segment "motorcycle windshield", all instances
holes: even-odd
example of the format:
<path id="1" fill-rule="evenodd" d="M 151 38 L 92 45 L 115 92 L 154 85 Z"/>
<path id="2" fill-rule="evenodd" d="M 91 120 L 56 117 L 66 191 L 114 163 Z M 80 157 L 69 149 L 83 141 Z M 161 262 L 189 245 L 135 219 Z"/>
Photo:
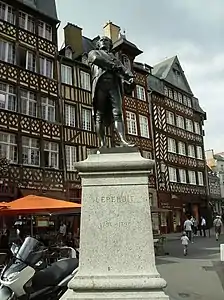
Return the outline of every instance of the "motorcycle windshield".
<path id="1" fill-rule="evenodd" d="M 43 255 L 43 251 L 45 248 L 43 244 L 39 241 L 34 238 L 30 237 L 27 237 L 16 255 L 16 258 L 22 261 L 28 265 L 33 266 L 38 262 L 40 261 Z"/>

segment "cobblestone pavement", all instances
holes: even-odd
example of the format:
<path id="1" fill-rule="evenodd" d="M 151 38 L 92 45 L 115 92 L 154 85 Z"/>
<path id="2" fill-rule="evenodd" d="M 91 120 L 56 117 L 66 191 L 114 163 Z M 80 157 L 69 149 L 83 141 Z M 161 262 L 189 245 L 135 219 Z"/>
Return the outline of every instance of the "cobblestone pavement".
<path id="1" fill-rule="evenodd" d="M 189 245 L 189 253 L 187 257 L 183 256 L 183 251 L 181 243 L 178 239 L 174 239 L 168 240 L 166 247 L 166 251 L 169 255 L 161 257 L 157 257 L 156 260 L 158 270 L 161 275 L 167 282 L 167 287 L 165 292 L 169 295 L 171 300 L 201 300 L 199 299 L 208 300 L 224 300 L 224 263 L 220 261 L 220 243 L 224 243 L 224 234 L 218 243 L 213 236 L 205 238 L 201 237 L 195 237 L 194 243 Z"/>

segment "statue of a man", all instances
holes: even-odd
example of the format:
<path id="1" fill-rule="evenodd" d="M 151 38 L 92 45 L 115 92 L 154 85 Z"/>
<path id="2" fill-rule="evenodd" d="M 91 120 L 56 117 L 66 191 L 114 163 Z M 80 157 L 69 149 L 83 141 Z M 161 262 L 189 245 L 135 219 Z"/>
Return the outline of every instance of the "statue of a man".
<path id="1" fill-rule="evenodd" d="M 122 99 L 123 87 L 122 82 L 131 87 L 134 86 L 134 81 L 132 72 L 125 67 L 115 56 L 112 52 L 113 43 L 110 38 L 102 36 L 97 43 L 97 50 L 90 51 L 88 55 L 88 62 L 91 68 L 92 78 L 92 94 L 93 100 L 94 118 L 96 126 L 96 131 L 100 140 L 100 147 L 106 147 L 105 130 L 105 126 L 111 126 L 113 122 L 116 130 L 120 139 L 120 145 L 123 146 L 133 147 L 134 146 L 127 141 L 125 137 L 125 130 L 122 109 Z"/>

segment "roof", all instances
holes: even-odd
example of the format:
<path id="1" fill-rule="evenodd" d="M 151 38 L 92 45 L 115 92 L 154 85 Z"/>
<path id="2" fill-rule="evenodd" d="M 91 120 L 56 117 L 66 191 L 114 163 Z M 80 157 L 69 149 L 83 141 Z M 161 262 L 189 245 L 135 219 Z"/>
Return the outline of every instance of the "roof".
<path id="1" fill-rule="evenodd" d="M 21 2 L 25 5 L 28 6 L 42 14 L 58 22 L 59 22 L 57 15 L 56 2 L 55 0 L 16 0 L 20 2 Z"/>
<path id="2" fill-rule="evenodd" d="M 174 86 L 175 86 L 184 91 L 192 96 L 193 96 L 190 86 L 187 80 L 183 70 L 180 64 L 179 60 L 177 56 L 174 56 L 161 62 L 153 66 L 152 74 L 160 79 L 165 81 L 169 83 Z M 178 77 L 176 73 L 176 71 L 179 75 Z"/>
<path id="3" fill-rule="evenodd" d="M 126 47 L 131 50 L 131 52 L 135 55 L 133 56 L 137 56 L 143 53 L 143 51 L 138 48 L 135 44 L 127 40 L 125 36 L 124 35 L 120 35 L 122 36 L 115 42 L 114 41 L 113 48 L 113 49 L 117 48 L 121 46 Z"/>

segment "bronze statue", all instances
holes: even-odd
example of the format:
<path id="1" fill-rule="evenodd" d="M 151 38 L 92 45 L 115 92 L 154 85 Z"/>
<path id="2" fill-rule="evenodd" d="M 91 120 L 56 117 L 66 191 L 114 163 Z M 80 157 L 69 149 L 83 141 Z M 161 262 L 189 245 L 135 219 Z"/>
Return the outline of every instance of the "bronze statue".
<path id="1" fill-rule="evenodd" d="M 124 67 L 120 60 L 118 60 L 112 52 L 113 45 L 112 40 L 104 36 L 99 39 L 97 43 L 97 50 L 90 51 L 88 55 L 88 62 L 91 68 L 92 78 L 92 92 L 94 116 L 96 127 L 96 131 L 100 140 L 100 147 L 106 147 L 105 131 L 105 127 L 111 126 L 113 122 L 116 130 L 120 139 L 120 145 L 131 147 L 135 146 L 131 144 L 126 140 L 125 135 L 124 123 L 122 109 L 122 98 L 124 84 L 132 90 L 134 86 L 134 81 L 132 72 Z"/>

